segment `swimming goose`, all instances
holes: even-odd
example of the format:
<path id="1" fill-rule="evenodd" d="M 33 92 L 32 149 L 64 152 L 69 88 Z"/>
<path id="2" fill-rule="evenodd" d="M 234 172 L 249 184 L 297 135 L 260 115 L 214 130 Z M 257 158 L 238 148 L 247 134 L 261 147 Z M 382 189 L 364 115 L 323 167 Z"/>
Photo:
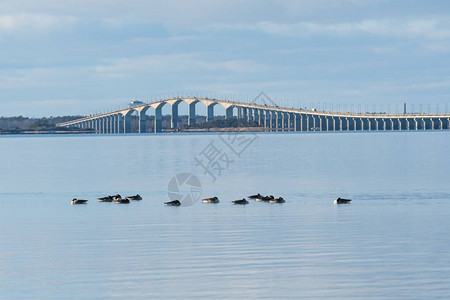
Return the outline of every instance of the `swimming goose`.
<path id="1" fill-rule="evenodd" d="M 269 202 L 271 200 L 275 199 L 273 195 L 269 195 L 271 196 L 261 196 L 257 198 L 256 197 L 256 201 L 261 202 Z"/>
<path id="2" fill-rule="evenodd" d="M 134 196 L 130 196 L 126 197 L 126 199 L 133 200 L 142 200 L 142 197 L 138 194 Z"/>
<path id="3" fill-rule="evenodd" d="M 172 201 L 163 203 L 166 205 L 169 206 L 180 206 L 181 204 L 182 203 L 178 200 L 174 200 Z"/>
<path id="4" fill-rule="evenodd" d="M 271 199 L 269 201 L 269 203 L 283 203 L 286 201 L 281 197 L 273 199 Z"/>
<path id="5" fill-rule="evenodd" d="M 125 204 L 130 203 L 130 200 L 126 198 L 124 199 L 123 199 L 120 197 L 114 197 L 114 202 L 116 203 Z"/>
<path id="6" fill-rule="evenodd" d="M 351 203 L 349 202 L 353 200 L 348 199 L 344 199 L 339 197 L 339 198 L 334 201 L 334 204 L 346 204 Z"/>
<path id="7" fill-rule="evenodd" d="M 103 197 L 97 198 L 99 202 L 111 202 L 113 201 L 113 197 L 111 196 L 107 196 Z"/>
<path id="8" fill-rule="evenodd" d="M 236 200 L 232 201 L 232 204 L 237 205 L 245 205 L 250 203 L 244 198 L 241 200 Z"/>
<path id="9" fill-rule="evenodd" d="M 84 204 L 89 200 L 83 200 L 75 198 L 71 201 L 71 204 Z"/>
<path id="10" fill-rule="evenodd" d="M 219 197 L 214 196 L 216 197 L 202 199 L 203 202 L 206 203 L 218 203 L 220 202 L 218 198 Z"/>
<path id="11" fill-rule="evenodd" d="M 249 199 L 256 199 L 261 197 L 263 196 L 259 193 L 255 195 L 248 196 Z"/>

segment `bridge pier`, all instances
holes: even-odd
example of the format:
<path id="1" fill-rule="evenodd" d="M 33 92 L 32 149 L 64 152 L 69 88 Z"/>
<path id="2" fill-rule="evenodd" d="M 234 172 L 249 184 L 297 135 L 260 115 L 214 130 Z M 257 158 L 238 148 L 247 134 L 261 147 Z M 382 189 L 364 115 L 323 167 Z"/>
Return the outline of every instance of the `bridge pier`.
<path id="1" fill-rule="evenodd" d="M 178 128 L 179 117 L 178 112 L 178 107 L 179 103 L 173 103 L 171 107 L 172 114 L 171 115 L 171 129 L 175 129 Z"/>
<path id="2" fill-rule="evenodd" d="M 146 133 L 146 110 L 142 110 L 138 112 L 139 120 L 139 130 L 138 128 L 139 134 Z"/>
<path id="3" fill-rule="evenodd" d="M 253 121 L 253 109 L 251 108 L 247 108 L 247 122 L 250 123 Z"/>
<path id="4" fill-rule="evenodd" d="M 107 132 L 108 126 L 107 117 L 103 117 L 102 120 L 102 134 L 106 134 Z"/>
<path id="5" fill-rule="evenodd" d="M 155 109 L 154 128 L 154 133 L 158 133 L 162 132 L 162 107 L 164 104 L 157 106 Z"/>
<path id="6" fill-rule="evenodd" d="M 327 133 L 328 131 L 332 131 L 332 121 L 330 116 L 325 116 L 326 124 L 326 129 Z"/>
<path id="7" fill-rule="evenodd" d="M 301 131 L 301 119 L 300 114 L 295 114 L 294 112 L 294 130 L 297 131 Z"/>
<path id="8" fill-rule="evenodd" d="M 231 107 L 226 108 L 226 119 L 232 119 L 233 117 L 233 106 L 229 106 Z"/>
<path id="9" fill-rule="evenodd" d="M 206 120 L 207 122 L 210 121 L 214 120 L 214 103 L 207 106 L 207 113 Z"/>
<path id="10" fill-rule="evenodd" d="M 191 102 L 193 103 L 189 103 L 188 116 L 188 125 L 192 125 L 196 123 L 196 113 L 195 106 L 196 102 Z"/>
<path id="11" fill-rule="evenodd" d="M 255 110 L 256 116 L 255 115 L 256 119 L 256 120 L 259 126 L 261 126 L 261 116 L 262 110 L 258 109 Z"/>
<path id="12" fill-rule="evenodd" d="M 118 134 L 120 134 L 124 133 L 124 116 L 123 114 L 119 114 L 117 116 L 118 118 L 117 122 L 117 126 Z"/>

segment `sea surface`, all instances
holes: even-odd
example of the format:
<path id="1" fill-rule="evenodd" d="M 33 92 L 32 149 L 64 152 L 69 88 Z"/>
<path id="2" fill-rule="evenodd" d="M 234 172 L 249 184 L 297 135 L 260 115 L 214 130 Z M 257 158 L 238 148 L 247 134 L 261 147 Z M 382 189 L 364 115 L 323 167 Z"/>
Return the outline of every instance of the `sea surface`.
<path id="1" fill-rule="evenodd" d="M 423 132 L 216 134 L 77 135 L 0 136 L 0 299 L 384 299 L 450 299 L 450 131 Z M 219 196 L 220 204 L 206 204 L 199 201 L 190 206 L 166 207 L 170 179 L 181 173 L 188 173 L 199 179 L 201 185 L 194 188 L 180 184 L 179 193 L 193 198 Z M 287 203 L 273 204 L 250 201 L 246 206 L 231 205 L 231 201 L 259 193 L 267 195 L 282 196 Z M 116 193 L 126 196 L 140 194 L 144 199 L 127 204 L 100 203 L 95 198 Z M 332 204 L 337 197 L 353 199 L 349 205 Z M 70 205 L 73 197 L 90 200 L 86 205 Z"/>

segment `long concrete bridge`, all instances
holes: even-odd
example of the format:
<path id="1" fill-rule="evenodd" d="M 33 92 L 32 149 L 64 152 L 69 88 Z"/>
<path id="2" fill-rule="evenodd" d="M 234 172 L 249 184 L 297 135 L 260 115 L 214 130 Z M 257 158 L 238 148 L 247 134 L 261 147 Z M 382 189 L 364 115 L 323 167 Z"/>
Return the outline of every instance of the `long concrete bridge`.
<path id="1" fill-rule="evenodd" d="M 138 133 L 147 133 L 146 122 L 146 113 L 148 109 L 154 108 L 154 133 L 162 132 L 162 108 L 166 105 L 171 105 L 171 129 L 177 129 L 179 121 L 178 106 L 182 101 L 188 104 L 188 125 L 194 124 L 196 120 L 196 104 L 200 102 L 206 107 L 206 121 L 214 120 L 214 106 L 221 105 L 225 110 L 225 119 L 237 118 L 255 122 L 271 131 L 360 131 L 413 130 L 450 130 L 450 114 L 396 114 L 374 113 L 352 113 L 330 112 L 282 107 L 274 105 L 260 104 L 191 97 L 186 98 L 172 98 L 139 105 L 132 107 L 101 114 L 93 115 L 56 125 L 63 127 L 93 128 L 97 133 L 109 134 L 132 133 L 131 121 L 133 113 L 138 113 Z"/>

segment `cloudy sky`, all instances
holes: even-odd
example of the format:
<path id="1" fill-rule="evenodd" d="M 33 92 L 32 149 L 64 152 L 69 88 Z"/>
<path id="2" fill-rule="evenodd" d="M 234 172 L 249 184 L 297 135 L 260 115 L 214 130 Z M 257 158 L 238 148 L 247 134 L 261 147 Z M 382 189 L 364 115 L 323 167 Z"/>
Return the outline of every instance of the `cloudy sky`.
<path id="1" fill-rule="evenodd" d="M 0 116 L 22 115 L 36 117 L 40 116 L 86 114 L 111 110 L 124 105 L 132 99 L 152 100 L 156 97 L 184 91 L 222 95 L 245 95 L 251 98 L 264 91 L 281 104 L 292 105 L 354 104 L 358 105 L 400 105 L 404 102 L 422 106 L 450 103 L 450 1 L 380 0 L 178 0 L 169 1 L 133 0 L 78 0 L 74 1 L 48 0 L 0 0 Z"/>

